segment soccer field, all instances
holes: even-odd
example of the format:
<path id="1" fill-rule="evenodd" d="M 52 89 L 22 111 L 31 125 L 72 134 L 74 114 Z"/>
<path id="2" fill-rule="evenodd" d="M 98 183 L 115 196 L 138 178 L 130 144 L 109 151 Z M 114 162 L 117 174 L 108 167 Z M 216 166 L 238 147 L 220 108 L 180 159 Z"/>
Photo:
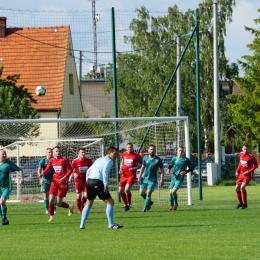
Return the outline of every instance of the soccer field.
<path id="1" fill-rule="evenodd" d="M 177 211 L 168 211 L 168 204 L 161 204 L 155 203 L 149 212 L 142 213 L 143 202 L 136 192 L 133 199 L 133 206 L 130 211 L 124 212 L 122 203 L 115 203 L 115 221 L 124 226 L 121 230 L 108 230 L 105 212 L 105 204 L 101 202 L 95 202 L 84 230 L 79 229 L 80 215 L 75 212 L 72 217 L 68 217 L 66 209 L 58 208 L 54 223 L 48 223 L 48 215 L 44 214 L 43 208 L 38 206 L 34 207 L 18 204 L 8 203 L 8 218 L 10 222 L 10 226 L 1 226 L 1 248 L 0 253 L 1 259 L 94 259 L 194 259 L 259 259 L 260 207 L 259 185 L 247 186 L 248 196 L 248 209 L 242 210 L 234 210 L 237 203 L 234 186 L 203 187 L 203 200 L 199 202 L 197 188 L 193 189 L 193 206 L 180 205 Z"/>

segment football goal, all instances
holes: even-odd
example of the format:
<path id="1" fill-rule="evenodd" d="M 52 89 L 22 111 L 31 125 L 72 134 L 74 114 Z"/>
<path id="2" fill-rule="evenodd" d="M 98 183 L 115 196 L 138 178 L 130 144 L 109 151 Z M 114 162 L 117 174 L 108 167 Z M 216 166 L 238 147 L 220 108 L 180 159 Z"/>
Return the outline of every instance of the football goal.
<path id="1" fill-rule="evenodd" d="M 52 148 L 57 145 L 61 147 L 62 155 L 67 157 L 70 162 L 77 157 L 78 148 L 85 147 L 87 156 L 94 161 L 98 158 L 106 154 L 106 149 L 111 146 L 117 146 L 121 154 L 125 150 L 127 142 L 134 143 L 134 148 L 138 153 L 141 149 L 145 155 L 150 144 L 156 145 L 156 154 L 163 160 L 165 172 L 172 157 L 175 153 L 178 145 L 182 145 L 185 149 L 187 158 L 190 156 L 189 135 L 189 126 L 188 117 L 184 116 L 181 117 L 150 117 L 128 118 L 91 118 L 77 119 L 73 118 L 61 119 L 1 120 L 0 127 L 0 141 L 3 149 L 5 149 L 8 157 L 23 169 L 25 177 L 25 185 L 19 185 L 19 177 L 17 173 L 11 173 L 12 191 L 10 201 L 17 201 L 27 203 L 27 205 L 39 205 L 36 202 L 42 201 L 43 196 L 40 192 L 40 187 L 37 172 L 38 164 L 40 159 L 45 156 L 46 148 Z M 118 190 L 120 155 L 115 162 L 109 178 L 109 188 L 112 195 L 116 201 L 119 200 Z M 153 201 L 160 203 L 168 203 L 169 185 L 171 179 L 171 175 L 165 175 L 163 187 L 157 187 L 153 194 Z M 188 172 L 182 187 L 178 192 L 180 204 L 192 205 L 191 186 L 191 176 Z M 74 201 L 76 197 L 74 187 L 73 178 L 70 178 L 69 191 L 65 200 L 69 200 Z M 133 200 L 141 200 L 139 193 L 139 186 L 137 181 L 132 188 Z"/>

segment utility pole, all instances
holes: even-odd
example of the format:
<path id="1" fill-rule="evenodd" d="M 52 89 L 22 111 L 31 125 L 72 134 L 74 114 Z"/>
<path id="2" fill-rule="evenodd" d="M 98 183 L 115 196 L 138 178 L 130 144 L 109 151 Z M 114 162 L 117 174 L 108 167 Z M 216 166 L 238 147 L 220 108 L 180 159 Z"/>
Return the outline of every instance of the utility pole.
<path id="1" fill-rule="evenodd" d="M 95 0 L 92 0 L 92 12 L 93 26 L 93 30 L 94 46 L 94 63 L 93 70 L 94 78 L 96 78 L 97 70 L 97 40 L 96 27 L 96 23 L 99 19 L 99 17 L 100 16 L 96 15 L 95 10 Z"/>
<path id="2" fill-rule="evenodd" d="M 80 97 L 82 100 L 82 51 L 79 51 L 79 81 L 80 93 Z"/>

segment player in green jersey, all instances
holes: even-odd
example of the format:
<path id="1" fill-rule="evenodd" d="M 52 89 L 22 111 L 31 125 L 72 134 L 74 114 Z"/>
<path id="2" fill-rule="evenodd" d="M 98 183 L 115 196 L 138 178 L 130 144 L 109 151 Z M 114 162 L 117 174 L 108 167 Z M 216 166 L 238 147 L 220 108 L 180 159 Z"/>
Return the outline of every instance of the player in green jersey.
<path id="1" fill-rule="evenodd" d="M 40 180 L 41 190 L 44 194 L 44 205 L 46 213 L 47 214 L 48 214 L 49 202 L 49 192 L 51 183 L 53 178 L 54 170 L 52 167 L 50 171 L 48 174 L 41 177 L 40 176 L 43 170 L 46 168 L 49 161 L 52 156 L 53 152 L 51 148 L 47 148 L 46 151 L 46 157 L 42 158 L 39 163 L 38 168 L 38 175 Z"/>
<path id="2" fill-rule="evenodd" d="M 145 212 L 150 209 L 153 203 L 151 199 L 152 192 L 153 192 L 157 183 L 157 177 L 158 171 L 160 168 L 161 177 L 160 175 L 160 180 L 159 182 L 160 186 L 163 186 L 164 180 L 164 172 L 163 163 L 161 159 L 157 156 L 155 155 L 156 149 L 154 145 L 150 145 L 148 151 L 148 155 L 144 155 L 142 165 L 138 178 L 138 182 L 140 185 L 140 194 L 143 198 L 145 201 L 144 205 L 143 212 Z M 142 179 L 143 172 L 144 174 L 143 178 Z"/>
<path id="3" fill-rule="evenodd" d="M 2 219 L 2 225 L 8 225 L 9 223 L 8 219 L 7 218 L 7 209 L 6 200 L 9 199 L 9 195 L 11 191 L 11 182 L 10 175 L 11 171 L 19 171 L 20 173 L 20 184 L 22 185 L 24 182 L 23 172 L 22 171 L 18 166 L 8 159 L 7 158 L 6 150 L 0 149 L 0 215 Z"/>
<path id="4" fill-rule="evenodd" d="M 180 146 L 177 151 L 177 155 L 173 157 L 166 172 L 166 174 L 170 174 L 170 170 L 174 167 L 172 178 L 169 188 L 170 190 L 170 195 L 169 199 L 170 205 L 170 209 L 168 210 L 176 210 L 178 206 L 178 197 L 177 192 L 178 190 L 182 185 L 184 179 L 184 175 L 193 170 L 190 159 L 184 156 L 184 148 Z M 186 170 L 187 168 L 188 166 L 188 170 Z"/>

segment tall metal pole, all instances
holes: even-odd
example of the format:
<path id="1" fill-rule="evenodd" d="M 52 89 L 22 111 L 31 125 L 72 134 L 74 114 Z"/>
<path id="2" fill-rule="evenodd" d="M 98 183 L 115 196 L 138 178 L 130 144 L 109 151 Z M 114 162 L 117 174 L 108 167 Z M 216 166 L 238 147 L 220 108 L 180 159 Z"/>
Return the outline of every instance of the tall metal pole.
<path id="1" fill-rule="evenodd" d="M 115 25 L 114 8 L 111 8 L 111 22 L 112 42 L 112 68 L 113 80 L 114 100 L 114 117 L 117 118 L 118 118 L 118 112 L 117 93 L 117 76 L 116 71 L 117 73 L 116 66 L 116 48 L 115 29 Z M 118 138 L 118 132 L 117 134 L 118 128 L 118 122 L 116 121 L 114 122 L 115 136 L 115 147 L 119 147 Z M 119 177 L 118 175 L 119 171 L 119 167 L 118 158 L 116 158 L 116 163 L 115 168 L 116 166 L 116 171 L 117 185 L 119 182 Z M 118 193 L 118 188 L 117 191 L 117 195 L 119 203 L 121 201 L 119 191 Z"/>
<path id="2" fill-rule="evenodd" d="M 218 176 L 220 177 L 221 166 L 220 145 L 220 123 L 219 102 L 219 78 L 218 57 L 218 5 L 217 0 L 214 0 L 213 6 L 214 20 L 213 32 L 214 50 L 214 146 L 215 162 L 218 166 Z"/>
<path id="3" fill-rule="evenodd" d="M 200 69 L 199 56 L 200 58 L 199 51 L 199 24 L 198 13 L 198 9 L 196 9 L 195 12 L 196 32 L 196 102 L 197 110 L 196 108 L 197 120 L 197 138 L 198 158 L 198 164 L 199 176 L 198 180 L 199 196 L 198 196 L 201 201 L 202 199 L 202 187 L 201 168 L 201 127 L 200 108 Z"/>
<path id="4" fill-rule="evenodd" d="M 177 71 L 176 76 L 176 87 L 177 85 L 176 94 L 176 116 L 178 117 L 182 115 L 181 109 L 182 105 L 182 95 L 181 76 L 181 64 L 180 64 Z M 177 64 L 179 63 L 181 55 L 181 49 L 182 41 L 181 36 L 177 36 L 176 38 L 177 48 Z M 181 126 L 181 121 L 177 121 L 177 148 L 182 145 Z"/>
<path id="5" fill-rule="evenodd" d="M 97 40 L 96 27 L 96 23 L 97 19 L 96 21 L 95 6 L 95 0 L 92 0 L 92 13 L 93 25 L 93 29 L 94 45 L 94 63 L 93 70 L 94 78 L 96 78 L 97 68 Z"/>
<path id="6" fill-rule="evenodd" d="M 79 83 L 80 95 L 81 100 L 82 98 L 82 51 L 79 51 Z"/>

